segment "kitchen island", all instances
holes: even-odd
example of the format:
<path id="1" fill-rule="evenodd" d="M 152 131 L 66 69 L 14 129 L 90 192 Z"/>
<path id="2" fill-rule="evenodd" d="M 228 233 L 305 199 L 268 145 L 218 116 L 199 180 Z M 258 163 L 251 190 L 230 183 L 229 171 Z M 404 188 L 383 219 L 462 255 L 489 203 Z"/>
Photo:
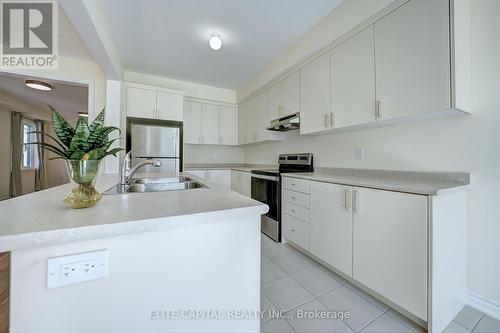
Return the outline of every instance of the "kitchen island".
<path id="1" fill-rule="evenodd" d="M 104 196 L 94 208 L 74 210 L 65 206 L 62 200 L 71 188 L 69 184 L 15 198 L 0 203 L 0 252 L 10 252 L 10 332 L 17 332 L 158 332 L 177 331 L 250 332 L 259 330 L 260 318 L 253 313 L 260 308 L 260 215 L 267 212 L 268 206 L 241 195 L 204 182 L 209 188 L 149 193 L 136 193 Z M 47 259 L 107 249 L 107 275 L 103 278 L 49 289 L 47 283 L 48 276 Z M 105 175 L 98 178 L 97 186 L 99 191 L 104 191 L 118 182 L 116 175 Z"/>

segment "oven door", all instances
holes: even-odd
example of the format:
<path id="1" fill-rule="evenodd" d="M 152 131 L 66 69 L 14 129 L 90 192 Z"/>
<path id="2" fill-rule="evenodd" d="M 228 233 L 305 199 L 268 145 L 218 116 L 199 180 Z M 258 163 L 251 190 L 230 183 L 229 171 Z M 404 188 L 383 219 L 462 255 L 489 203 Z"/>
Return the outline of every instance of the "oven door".
<path id="1" fill-rule="evenodd" d="M 261 216 L 261 231 L 276 241 L 279 242 L 281 238 L 281 227 L 280 223 L 281 217 L 281 206 L 280 202 L 281 198 L 281 193 L 279 177 L 275 176 L 252 174 L 251 183 L 251 196 L 252 198 L 268 205 L 269 209 L 268 213 Z"/>

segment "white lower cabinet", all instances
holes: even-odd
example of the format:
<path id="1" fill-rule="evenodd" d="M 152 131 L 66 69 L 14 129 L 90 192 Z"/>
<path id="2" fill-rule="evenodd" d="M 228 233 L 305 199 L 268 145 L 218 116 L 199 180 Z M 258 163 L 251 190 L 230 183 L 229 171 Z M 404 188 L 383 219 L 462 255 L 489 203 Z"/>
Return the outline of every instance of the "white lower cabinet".
<path id="1" fill-rule="evenodd" d="M 285 239 L 305 249 L 315 256 L 351 278 L 367 287 L 423 321 L 427 321 L 428 235 L 428 196 L 362 188 L 284 177 L 282 214 L 283 218 L 283 232 Z M 302 192 L 290 190 L 290 187 L 299 188 Z"/>
<path id="2" fill-rule="evenodd" d="M 426 196 L 360 188 L 356 188 L 354 193 L 356 202 L 354 214 L 353 233 L 353 278 L 424 320 L 427 319 L 427 240 L 428 203 Z"/>
<path id="3" fill-rule="evenodd" d="M 350 202 L 350 195 L 352 191 L 350 187 L 326 183 L 315 182 L 311 182 L 310 190 L 311 192 L 311 236 L 310 249 L 311 253 L 325 261 L 327 263 L 341 271 L 348 276 L 352 276 L 352 221 L 353 217 Z"/>
<path id="4" fill-rule="evenodd" d="M 310 237 L 309 230 L 309 224 L 299 219 L 293 217 L 287 214 L 282 214 L 283 224 L 283 229 L 284 237 L 288 240 L 298 245 L 304 249 L 309 250 L 310 248 L 309 241 Z"/>
<path id="5" fill-rule="evenodd" d="M 231 170 L 230 175 L 230 188 L 234 191 L 249 197 L 251 197 L 251 174 L 252 173 L 243 171 Z"/>
<path id="6" fill-rule="evenodd" d="M 195 176 L 201 178 L 219 186 L 229 189 L 230 187 L 230 171 L 226 169 L 212 169 L 208 170 L 186 170 L 186 172 Z"/>

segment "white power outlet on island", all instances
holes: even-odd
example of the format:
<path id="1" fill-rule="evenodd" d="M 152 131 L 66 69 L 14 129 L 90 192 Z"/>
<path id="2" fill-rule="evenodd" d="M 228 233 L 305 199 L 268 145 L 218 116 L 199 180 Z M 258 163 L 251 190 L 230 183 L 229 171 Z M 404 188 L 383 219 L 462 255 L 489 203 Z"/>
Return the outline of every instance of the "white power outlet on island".
<path id="1" fill-rule="evenodd" d="M 354 158 L 360 160 L 364 159 L 364 148 L 362 147 L 357 147 L 355 148 L 354 149 Z"/>
<path id="2" fill-rule="evenodd" d="M 47 287 L 49 289 L 71 284 L 97 279 L 102 278 L 107 276 L 107 250 L 100 250 L 89 252 L 76 254 L 65 256 L 49 258 L 47 261 Z"/>

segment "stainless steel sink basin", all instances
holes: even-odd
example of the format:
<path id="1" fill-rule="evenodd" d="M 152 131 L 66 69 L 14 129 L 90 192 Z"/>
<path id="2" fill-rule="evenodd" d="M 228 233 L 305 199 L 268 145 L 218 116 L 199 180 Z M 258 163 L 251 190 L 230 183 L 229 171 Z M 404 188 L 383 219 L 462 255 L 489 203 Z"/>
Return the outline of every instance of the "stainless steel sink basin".
<path id="1" fill-rule="evenodd" d="M 191 178 L 183 176 L 175 176 L 177 177 L 159 178 L 136 178 L 132 179 L 131 184 L 155 184 L 174 183 L 180 183 L 182 182 L 193 181 Z"/>
<path id="2" fill-rule="evenodd" d="M 118 184 L 103 193 L 105 195 L 119 194 L 136 193 L 158 192 L 171 191 L 175 191 L 193 189 L 206 188 L 208 187 L 187 177 L 179 176 L 180 177 L 166 178 L 143 178 L 133 179 L 130 185 L 124 185 Z"/>
<path id="3" fill-rule="evenodd" d="M 151 192 L 174 191 L 192 189 L 201 188 L 205 188 L 207 187 L 197 182 L 191 181 L 187 181 L 185 182 L 180 182 L 174 183 L 176 182 L 164 183 L 136 183 L 131 185 L 126 189 L 126 193 L 139 193 Z"/>

